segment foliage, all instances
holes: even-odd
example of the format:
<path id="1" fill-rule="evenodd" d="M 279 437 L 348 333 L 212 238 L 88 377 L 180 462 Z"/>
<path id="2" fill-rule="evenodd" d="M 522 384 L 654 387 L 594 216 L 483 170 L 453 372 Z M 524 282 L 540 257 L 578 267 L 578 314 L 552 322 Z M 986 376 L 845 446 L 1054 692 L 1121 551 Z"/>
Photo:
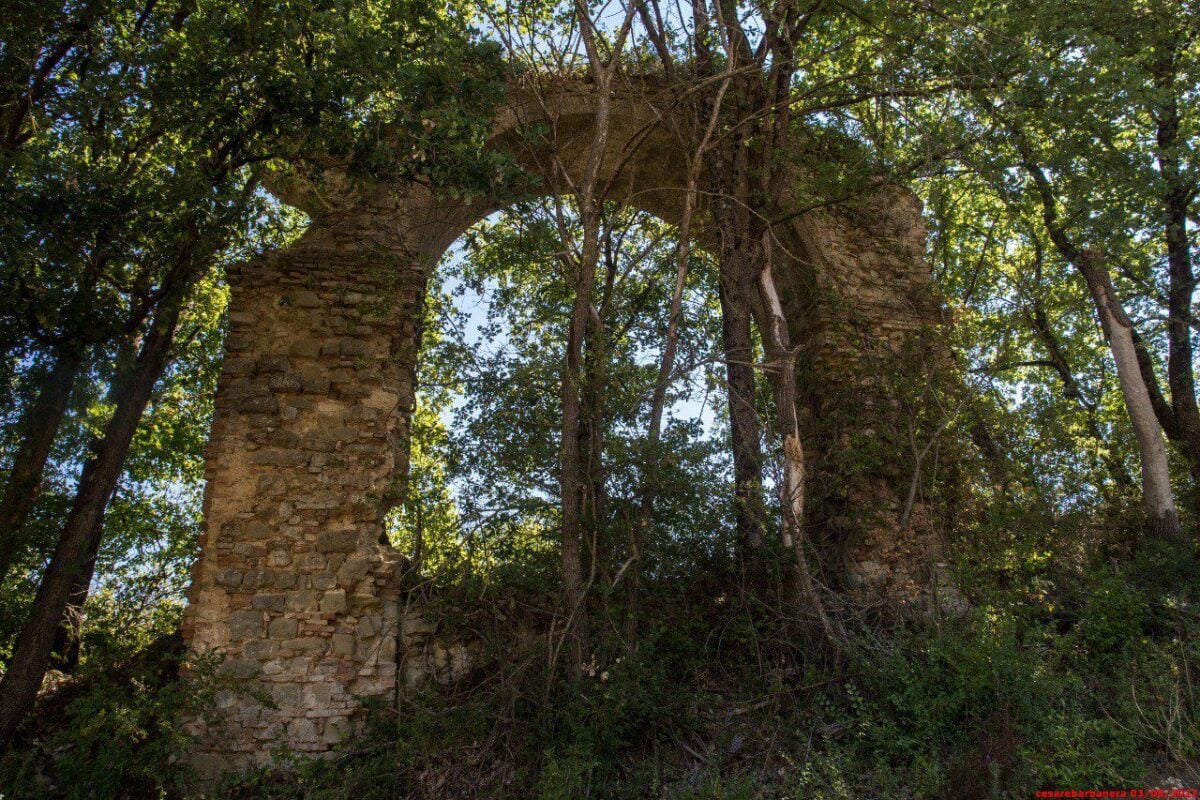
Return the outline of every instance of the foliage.
<path id="1" fill-rule="evenodd" d="M 194 662 L 185 678 L 178 675 L 182 655 L 178 635 L 172 633 L 144 646 L 136 658 L 111 658 L 111 651 L 100 650 L 91 654 L 92 667 L 83 675 L 57 684 L 42 709 L 42 718 L 20 748 L 0 759 L 0 774 L 6 798 L 61 798 L 65 800 L 92 798 L 136 798 L 186 794 L 195 788 L 195 777 L 185 758 L 190 739 L 176 723 L 182 713 L 199 713 L 212 706 L 214 694 L 224 688 L 215 676 L 215 662 Z"/>
<path id="2" fill-rule="evenodd" d="M 1195 547 L 1144 541 L 1139 506 L 1139 451 L 1090 295 L 1046 223 L 1055 213 L 1066 237 L 1104 254 L 1144 349 L 1146 374 L 1161 382 L 1173 480 L 1194 539 L 1200 475 L 1182 411 L 1195 402 L 1192 355 L 1200 133 L 1195 4 L 1067 0 L 1058 3 L 820 4 L 796 45 L 786 105 L 805 172 L 791 188 L 795 207 L 858 214 L 857 200 L 882 182 L 910 182 L 924 203 L 929 266 L 950 314 L 952 360 L 906 382 L 881 370 L 872 376 L 901 411 L 890 427 L 847 440 L 809 483 L 816 507 L 859 474 L 878 474 L 955 513 L 943 531 L 953 580 L 970 606 L 964 616 L 894 621 L 847 614 L 844 651 L 833 655 L 743 578 L 733 523 L 716 253 L 691 251 L 680 346 L 662 438 L 652 453 L 646 432 L 674 277 L 677 228 L 638 209 L 605 205 L 583 393 L 596 502 L 587 543 L 589 648 L 582 672 L 563 670 L 559 591 L 559 425 L 565 339 L 575 291 L 562 234 L 581 225 L 571 199 L 526 197 L 471 228 L 429 278 L 407 493 L 387 518 L 392 544 L 410 557 L 409 598 L 439 620 L 438 636 L 479 645 L 469 674 L 405 689 L 398 709 L 374 708 L 371 728 L 332 762 L 279 753 L 278 768 L 239 775 L 218 791 L 249 798 L 495 797 L 578 798 L 1021 798 L 1038 789 L 1200 782 L 1199 628 Z M 582 72 L 574 4 L 346 0 L 63 3 L 16 2 L 0 19 L 0 455 L 7 473 L 26 432 L 21 424 L 60 349 L 71 342 L 87 351 L 30 517 L 16 575 L 0 586 L 0 659 L 8 656 L 71 502 L 84 453 L 113 412 L 112 390 L 181 264 L 199 264 L 172 352 L 108 506 L 76 675 L 52 675 L 45 722 L 0 761 L 3 797 L 158 797 L 193 792 L 180 713 L 213 709 L 218 688 L 201 670 L 185 680 L 150 655 L 177 628 L 201 519 L 204 445 L 213 410 L 228 299 L 221 269 L 293 240 L 308 220 L 264 191 L 305 204 L 341 191 L 324 170 L 335 163 L 361 184 L 412 181 L 492 205 L 513 201 L 515 166 L 486 146 L 507 75 Z M 659 70 L 662 45 L 696 92 L 719 82 L 691 73 L 704 46 L 721 49 L 688 12 L 667 9 L 663 43 L 636 37 L 623 62 L 630 76 Z M 725 4 L 758 42 L 779 27 L 764 4 Z M 635 519 L 648 486 L 655 498 L 644 558 L 635 560 Z M 780 454 L 766 425 L 767 489 L 778 482 Z M 752 400 L 762 420 L 774 415 L 766 380 Z M 62 51 L 38 84 L 37 58 Z M 755 156 L 766 146 L 756 133 L 742 143 Z M 730 114 L 752 105 L 732 89 Z M 943 370 L 956 387 L 923 378 Z M 905 358 L 928 359 L 921 341 Z"/>

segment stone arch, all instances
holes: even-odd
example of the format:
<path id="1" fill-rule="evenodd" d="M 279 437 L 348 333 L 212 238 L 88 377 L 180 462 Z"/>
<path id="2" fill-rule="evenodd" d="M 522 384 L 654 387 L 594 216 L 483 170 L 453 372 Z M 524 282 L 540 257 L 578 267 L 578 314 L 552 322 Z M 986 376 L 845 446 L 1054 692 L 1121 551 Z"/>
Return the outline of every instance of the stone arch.
<path id="1" fill-rule="evenodd" d="M 295 243 L 230 270 L 230 324 L 206 463 L 205 524 L 184 623 L 184 636 L 192 653 L 219 652 L 223 672 L 271 699 L 263 704 L 229 692 L 219 694 L 216 725 L 191 719 L 197 766 L 205 775 L 268 758 L 280 745 L 302 753 L 330 753 L 347 736 L 367 698 L 388 700 L 397 689 L 397 640 L 403 623 L 399 581 L 404 559 L 381 542 L 384 511 L 404 487 L 422 300 L 429 268 L 465 229 L 497 208 L 494 200 L 452 200 L 418 184 L 384 187 L 354 185 L 332 170 L 318 184 L 280 175 L 272 191 L 310 214 L 313 223 Z M 839 331 L 850 322 L 866 328 L 866 338 L 902 347 L 936 318 L 937 308 L 923 256 L 924 232 L 916 199 L 902 188 L 889 187 L 857 202 L 853 212 L 815 211 L 790 222 L 780 233 L 794 257 L 782 273 L 796 340 L 813 342 L 812 366 L 823 392 L 861 395 L 865 353 Z M 611 140 L 603 171 L 614 187 L 611 195 L 670 221 L 680 216 L 683 156 L 693 137 L 668 86 L 631 88 L 615 97 Z M 589 84 L 566 80 L 539 96 L 515 90 L 497 114 L 492 145 L 512 152 L 531 172 L 545 175 L 552 152 L 570 170 L 579 170 L 590 139 L 594 94 Z M 849 559 L 858 583 L 875 596 L 905 603 L 928 582 L 929 538 L 882 524 L 861 535 Z M 521 134 L 530 121 L 540 122 L 545 134 L 531 139 Z"/>

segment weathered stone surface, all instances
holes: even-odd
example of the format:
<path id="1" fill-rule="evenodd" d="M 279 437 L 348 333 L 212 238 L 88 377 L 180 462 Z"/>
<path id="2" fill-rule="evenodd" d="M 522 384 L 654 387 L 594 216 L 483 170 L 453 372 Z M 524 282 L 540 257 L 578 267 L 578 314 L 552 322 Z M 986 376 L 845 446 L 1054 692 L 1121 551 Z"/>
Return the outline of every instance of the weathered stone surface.
<path id="1" fill-rule="evenodd" d="M 332 531 L 319 534 L 316 545 L 317 551 L 325 553 L 353 553 L 357 548 L 357 536 L 354 531 Z"/>
<path id="2" fill-rule="evenodd" d="M 340 613 L 345 611 L 347 607 L 346 596 L 344 591 L 338 590 L 332 590 L 327 592 L 321 597 L 320 604 L 320 611 L 326 613 Z"/>
<path id="3" fill-rule="evenodd" d="M 290 639 L 296 635 L 298 628 L 298 620 L 286 617 L 281 617 L 272 621 L 269 626 L 268 635 L 273 639 L 278 639 L 283 640 Z"/>
<path id="4" fill-rule="evenodd" d="M 401 620 L 398 577 L 402 557 L 380 544 L 385 497 L 397 497 L 405 482 L 421 313 L 428 270 L 465 229 L 495 209 L 487 202 L 440 199 L 424 186 L 340 188 L 333 172 L 320 201 L 278 187 L 284 199 L 307 209 L 314 223 L 291 247 L 229 270 L 231 324 L 206 462 L 205 526 L 183 628 L 193 652 L 218 651 L 249 689 L 265 689 L 276 708 L 241 699 L 218 731 L 193 718 L 187 726 L 199 738 L 193 763 L 205 774 L 265 760 L 281 746 L 317 754 L 334 748 L 355 729 L 364 696 L 392 697 L 399 674 L 407 683 L 461 677 L 477 659 L 470 643 L 436 641 L 436 622 L 413 614 Z M 877 438 L 891 401 L 884 375 L 939 317 L 926 263 L 919 205 L 910 192 L 886 186 L 850 209 L 815 210 L 775 229 L 786 253 L 778 267 L 794 342 L 805 342 L 804 424 L 813 454 L 816 524 L 855 532 L 842 538 L 854 593 L 897 606 L 929 590 L 937 538 L 921 512 L 900 531 L 896 488 L 875 474 L 846 485 L 823 457 Z M 660 122 L 675 113 L 674 97 L 618 98 L 602 182 L 667 221 L 678 219 L 685 164 L 679 129 Z M 515 102 L 498 112 L 494 142 L 536 172 L 546 160 L 515 127 L 538 111 Z M 573 93 L 567 88 L 559 100 L 557 130 L 586 131 L 592 119 L 591 88 Z M 556 158 L 573 172 L 585 162 L 578 137 L 556 144 Z"/>

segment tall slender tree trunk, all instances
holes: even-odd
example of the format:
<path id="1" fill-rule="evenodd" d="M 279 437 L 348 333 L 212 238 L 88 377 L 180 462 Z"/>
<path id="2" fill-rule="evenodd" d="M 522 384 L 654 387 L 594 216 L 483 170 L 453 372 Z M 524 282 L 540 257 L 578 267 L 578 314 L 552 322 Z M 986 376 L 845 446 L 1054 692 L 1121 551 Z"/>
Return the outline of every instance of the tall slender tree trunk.
<path id="1" fill-rule="evenodd" d="M 1038 161 L 1021 127 L 1009 123 L 1023 166 L 1033 182 L 1041 203 L 1043 220 L 1048 236 L 1064 259 L 1082 275 L 1091 295 L 1115 361 L 1123 397 L 1139 446 L 1141 461 L 1143 500 L 1151 535 L 1173 541 L 1183 538 L 1170 480 L 1163 426 L 1158 419 L 1154 399 L 1152 370 L 1149 377 L 1143 372 L 1145 357 L 1140 351 L 1136 332 L 1118 297 L 1100 251 L 1077 247 L 1060 223 L 1052 185 Z"/>
<path id="2" fill-rule="evenodd" d="M 598 311 L 593 303 L 585 333 L 583 367 L 581 386 L 580 460 L 583 484 L 583 501 L 581 525 L 581 538 L 584 545 L 584 555 L 581 573 L 606 575 L 607 567 L 607 542 L 604 534 L 608 503 L 604 456 L 605 437 L 607 421 L 605 389 L 607 377 L 608 354 L 605 327 Z"/>
<path id="3" fill-rule="evenodd" d="M 1161 212 L 1168 267 L 1168 344 L 1167 377 L 1171 395 L 1170 408 L 1173 426 L 1163 425 L 1169 436 L 1174 428 L 1175 439 L 1188 462 L 1193 479 L 1192 507 L 1195 518 L 1200 522 L 1200 407 L 1197 402 L 1194 373 L 1195 369 L 1191 324 L 1196 286 L 1188 229 L 1188 209 L 1198 189 L 1196 179 L 1187 175 L 1180 159 L 1180 115 L 1174 84 L 1176 70 L 1173 55 L 1158 66 L 1156 80 L 1157 87 L 1169 98 L 1156 109 L 1156 129 L 1157 159 L 1164 186 Z"/>
<path id="4" fill-rule="evenodd" d="M 636 640 L 639 619 L 640 587 L 643 554 L 647 543 L 653 514 L 659 458 L 658 451 L 667 392 L 673 372 L 682 315 L 682 302 L 687 279 L 690 250 L 690 226 L 696 186 L 695 171 L 691 171 L 689 179 L 675 252 L 676 272 L 669 310 L 667 331 L 652 396 L 646 443 L 647 455 L 642 468 L 642 482 L 637 516 L 631 541 L 631 559 L 626 626 L 626 636 L 631 642 Z"/>
<path id="5" fill-rule="evenodd" d="M 1057 374 L 1062 385 L 1063 395 L 1078 406 L 1084 415 L 1088 432 L 1093 440 L 1102 446 L 1107 440 L 1096 419 L 1097 403 L 1087 399 L 1071 367 L 1066 351 L 1055 332 L 1045 309 L 1045 305 L 1039 293 L 1042 280 L 1043 254 L 1040 242 L 1035 242 L 1036 251 L 1035 288 L 1029 301 L 1030 309 L 1026 316 L 1031 328 L 1046 350 L 1050 366 Z M 1122 489 L 1133 487 L 1133 482 L 1121 459 L 1107 448 L 1103 448 L 1100 458 L 1116 485 Z"/>
<path id="6" fill-rule="evenodd" d="M 580 262 L 575 269 L 575 296 L 569 326 L 561 380 L 561 396 L 562 416 L 560 438 L 561 525 L 562 531 L 561 554 L 562 590 L 566 620 L 563 635 L 568 638 L 571 667 L 578 670 L 584 661 L 583 621 L 579 618 L 583 611 L 582 534 L 587 485 L 583 461 L 581 392 L 583 349 L 594 271 L 596 246 L 594 233 L 589 231 L 585 222 L 584 241 Z M 588 253 L 593 256 L 589 268 Z"/>
<path id="7" fill-rule="evenodd" d="M 710 152 L 707 165 L 714 195 L 712 214 L 719 236 L 719 297 L 722 314 L 722 340 L 726 373 L 726 387 L 735 482 L 734 493 L 736 531 L 742 560 L 751 586 L 756 592 L 765 588 L 765 511 L 763 500 L 761 425 L 757 409 L 754 362 L 755 350 L 752 329 L 756 242 L 750 231 L 752 221 L 748 204 L 747 179 L 749 148 L 741 136 L 734 136 Z M 745 110 L 735 103 L 734 115 L 742 115 Z M 745 89 L 739 85 L 739 101 Z"/>
<path id="8" fill-rule="evenodd" d="M 85 608 L 95 571 L 97 553 L 93 553 L 78 577 L 74 580 L 69 594 L 67 608 L 55 633 L 51 651 L 51 664 L 53 668 L 65 673 L 74 673 L 80 661 Z M 93 541 L 100 543 L 103 534 L 93 537 Z"/>
<path id="9" fill-rule="evenodd" d="M 19 424 L 23 436 L 13 463 L 0 505 L 0 587 L 4 584 L 13 566 L 24 550 L 26 538 L 23 534 L 24 525 L 34 505 L 51 450 L 67 408 L 73 387 L 82 369 L 84 358 L 84 349 L 76 343 L 67 343 L 55 348 L 52 365 L 43 380 L 36 398 L 26 409 Z"/>
<path id="10" fill-rule="evenodd" d="M 1132 323 L 1123 309 L 1099 253 L 1087 249 L 1079 253 L 1077 265 L 1084 277 L 1094 301 L 1103 329 L 1113 354 L 1126 406 L 1139 446 L 1141 458 L 1143 495 L 1151 534 L 1156 537 L 1176 541 L 1181 540 L 1183 535 L 1173 497 L 1165 442 L 1145 383 L 1139 370 Z"/>
<path id="11" fill-rule="evenodd" d="M 161 302 L 131 373 L 123 382 L 113 414 L 84 465 L 73 502 L 54 553 L 40 583 L 30 615 L 18 637 L 4 677 L 0 682 L 0 742 L 7 744 L 33 705 L 50 661 L 55 635 L 70 599 L 72 589 L 81 581 L 91 556 L 99 547 L 104 511 L 122 472 L 129 446 L 170 353 L 183 303 L 195 277 L 195 269 L 188 277 L 181 276 Z"/>
<path id="12" fill-rule="evenodd" d="M 581 669 L 587 647 L 586 621 L 584 617 L 583 538 L 586 525 L 591 487 L 587 466 L 589 446 L 584 399 L 586 378 L 584 364 L 596 270 L 600 254 L 599 237 L 600 218 L 595 204 L 579 199 L 583 235 L 578 259 L 568 265 L 575 293 L 569 323 L 561 380 L 560 480 L 561 496 L 561 563 L 563 604 L 566 615 L 563 632 L 568 648 L 569 665 L 575 673 Z"/>
<path id="13" fill-rule="evenodd" d="M 571 668 L 576 675 L 580 672 L 587 647 L 587 634 L 584 615 L 585 587 L 581 560 L 582 528 L 588 491 L 586 470 L 580 440 L 582 425 L 581 393 L 583 378 L 583 350 L 592 307 L 593 288 L 600 257 L 600 230 L 605 190 L 600 183 L 601 167 L 608 152 L 611 116 L 612 84 L 636 10 L 636 4 L 627 5 L 621 24 L 608 45 L 608 58 L 603 57 L 597 40 L 598 30 L 585 0 L 575 0 L 573 7 L 595 85 L 596 105 L 593 117 L 594 130 L 582 176 L 578 183 L 572 181 L 567 171 L 559 164 L 559 177 L 571 187 L 577 201 L 582 237 L 578 255 L 569 271 L 575 290 L 561 380 L 562 418 L 560 449 L 560 480 L 562 511 L 562 586 L 566 620 L 563 633 L 570 645 Z M 559 225 L 566 245 L 566 228 L 559 214 Z"/>
<path id="14" fill-rule="evenodd" d="M 808 565 L 805 549 L 804 513 L 805 509 L 805 456 L 800 431 L 796 402 L 796 353 L 792 348 L 785 315 L 771 269 L 770 244 L 764 241 L 765 262 L 759 276 L 759 290 L 765 313 L 769 321 L 769 329 L 762 333 L 774 369 L 773 374 L 778 428 L 783 447 L 783 477 L 780 488 L 784 525 L 784 545 L 792 550 L 795 581 L 800 596 L 790 598 L 815 618 L 827 640 L 837 648 L 841 639 L 827 614 Z"/>
<path id="15" fill-rule="evenodd" d="M 751 313 L 745 293 L 738 287 L 728 289 L 723 286 L 720 292 L 722 315 L 722 337 L 726 374 L 726 398 L 729 417 L 735 482 L 734 495 L 736 528 L 738 540 L 753 573 L 762 568 L 765 524 L 764 519 L 761 436 L 761 424 L 757 410 Z"/>
<path id="16" fill-rule="evenodd" d="M 657 487 L 656 483 L 659 466 L 658 450 L 667 392 L 673 374 L 682 317 L 682 303 L 687 281 L 691 251 L 691 226 L 703 157 L 708 150 L 721 113 L 724 97 L 730 83 L 728 75 L 721 83 L 712 102 L 707 109 L 707 123 L 700 141 L 690 160 L 677 241 L 674 253 L 676 272 L 669 310 L 668 325 L 652 397 L 647 437 L 648 456 L 644 464 L 638 514 L 631 542 L 632 574 L 630 580 L 629 603 L 626 628 L 629 641 L 635 641 L 638 623 L 642 558 L 648 539 Z M 669 58 L 664 62 L 670 66 Z"/>
<path id="17" fill-rule="evenodd" d="M 98 532 L 91 537 L 94 548 L 88 555 L 86 567 L 74 581 L 70 591 L 68 604 L 56 634 L 52 652 L 52 662 L 57 669 L 66 672 L 73 672 L 78 663 L 81 649 L 81 639 L 86 603 L 89 596 L 103 532 Z M 106 397 L 106 404 L 114 406 L 118 403 L 126 382 L 133 373 L 136 363 L 137 349 L 141 342 L 140 335 L 135 333 L 122 338 L 114 360 L 115 368 Z M 94 435 L 88 445 L 88 452 L 95 452 L 101 445 Z M 103 526 L 102 519 L 97 524 Z"/>

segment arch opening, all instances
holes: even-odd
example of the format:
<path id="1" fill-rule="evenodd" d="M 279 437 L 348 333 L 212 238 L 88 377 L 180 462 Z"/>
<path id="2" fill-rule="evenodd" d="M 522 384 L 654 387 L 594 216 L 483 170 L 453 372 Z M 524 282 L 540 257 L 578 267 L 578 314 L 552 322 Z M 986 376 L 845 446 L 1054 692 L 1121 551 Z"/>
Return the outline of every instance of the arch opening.
<path id="1" fill-rule="evenodd" d="M 464 232 L 498 209 L 496 199 L 452 197 L 421 184 L 385 187 L 355 186 L 333 171 L 319 187 L 283 177 L 272 187 L 283 199 L 308 211 L 314 222 L 292 246 L 230 270 L 230 326 L 206 464 L 205 525 L 183 628 L 193 653 L 217 652 L 225 672 L 271 701 L 229 697 L 221 725 L 193 719 L 198 769 L 211 775 L 248 761 L 268 761 L 278 745 L 309 753 L 333 753 L 362 717 L 363 703 L 392 699 L 398 688 L 398 647 L 409 618 L 402 584 L 407 560 L 383 542 L 385 510 L 404 500 L 427 290 L 433 266 Z M 794 341 L 807 343 L 804 402 L 805 424 L 813 432 L 818 484 L 837 487 L 842 502 L 831 517 L 857 526 L 845 556 L 862 591 L 896 605 L 923 596 L 935 555 L 927 527 L 895 525 L 899 511 L 888 473 L 837 472 L 825 455 L 870 451 L 881 435 L 880 410 L 889 408 L 883 366 L 903 367 L 894 354 L 921 341 L 921 331 L 937 321 L 918 208 L 910 194 L 886 186 L 847 211 L 823 210 L 801 216 L 776 229 L 787 259 L 778 272 Z M 607 197 L 671 223 L 679 219 L 684 155 L 693 138 L 666 91 L 641 91 L 616 99 L 612 136 L 601 169 Z M 586 153 L 594 92 L 565 83 L 548 102 L 532 103 L 518 93 L 497 113 L 494 142 L 540 180 L 525 187 L 527 195 L 565 195 Z M 696 239 L 702 248 L 712 248 L 700 202 Z"/>
<path id="2" fill-rule="evenodd" d="M 572 293 L 552 200 L 521 203 L 475 224 L 442 258 L 427 287 L 427 321 L 417 366 L 412 449 L 406 497 L 389 516 L 389 538 L 427 575 L 445 575 L 456 564 L 487 574 L 521 563 L 541 569 L 537 580 L 553 587 L 558 535 L 558 460 L 562 361 Z M 609 204 L 602 225 L 603 257 L 595 288 L 598 326 L 584 348 L 590 354 L 584 399 L 599 452 L 587 466 L 603 505 L 596 523 L 606 544 L 597 571 L 610 582 L 630 556 L 627 544 L 652 455 L 647 442 L 654 389 L 661 363 L 675 273 L 678 229 L 649 213 Z M 732 562 L 731 477 L 723 403 L 723 368 L 715 265 L 705 252 L 691 251 L 677 346 L 664 405 L 666 442 L 683 449 L 684 463 L 674 463 L 655 501 L 670 510 L 660 515 L 676 560 L 691 550 L 711 566 L 719 549 Z M 576 222 L 568 203 L 562 222 Z M 691 570 L 675 565 L 676 577 Z"/>

